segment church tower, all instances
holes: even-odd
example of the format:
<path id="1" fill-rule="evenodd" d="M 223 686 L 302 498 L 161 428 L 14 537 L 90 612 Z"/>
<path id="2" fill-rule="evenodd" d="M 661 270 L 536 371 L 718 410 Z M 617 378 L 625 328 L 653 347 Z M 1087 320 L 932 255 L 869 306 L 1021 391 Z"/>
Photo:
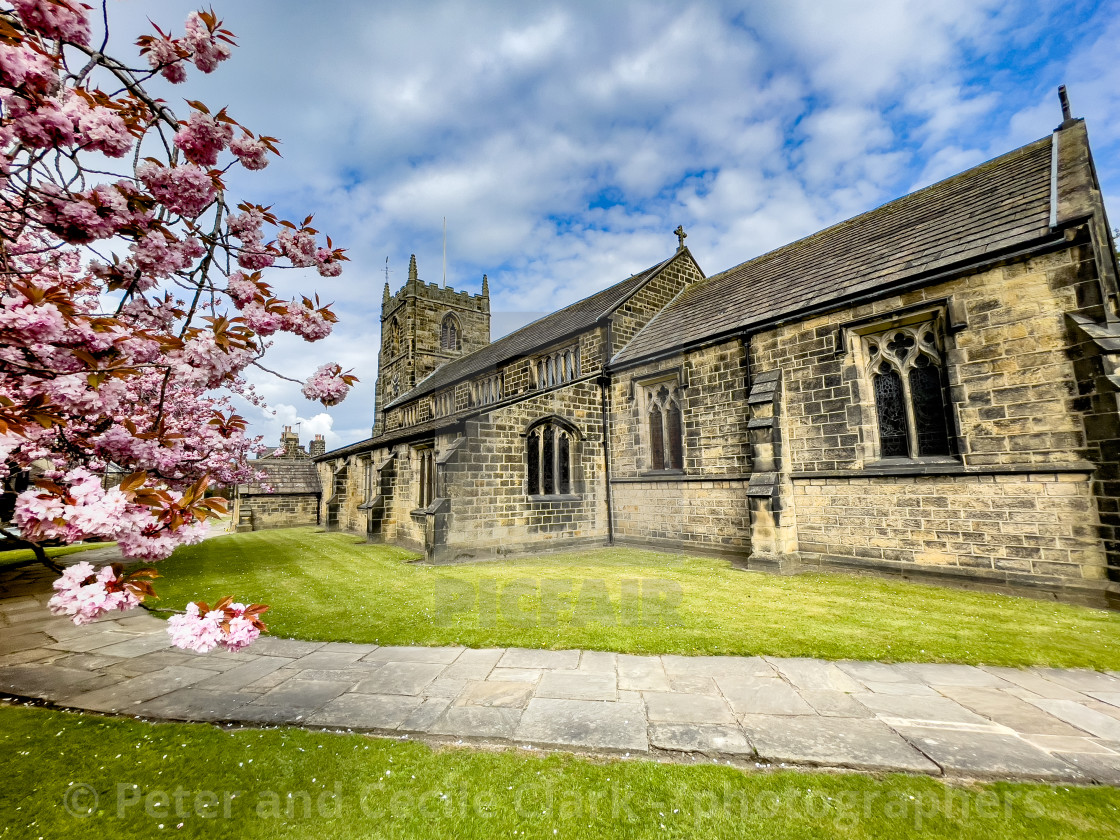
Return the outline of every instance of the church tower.
<path id="1" fill-rule="evenodd" d="M 418 276 L 416 257 L 411 255 L 408 280 L 394 296 L 387 282 L 384 287 L 381 320 L 381 341 L 375 399 L 374 437 L 383 430 L 383 410 L 389 403 L 410 389 L 444 363 L 476 350 L 490 343 L 490 307 L 488 283 L 484 275 L 481 294 L 476 295 L 421 281 Z"/>

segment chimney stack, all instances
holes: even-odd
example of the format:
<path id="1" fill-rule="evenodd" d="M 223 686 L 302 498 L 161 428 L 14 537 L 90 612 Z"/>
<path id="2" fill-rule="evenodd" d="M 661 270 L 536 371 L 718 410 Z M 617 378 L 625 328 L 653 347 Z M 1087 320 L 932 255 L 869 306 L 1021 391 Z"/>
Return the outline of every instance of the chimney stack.
<path id="1" fill-rule="evenodd" d="M 325 454 L 326 449 L 324 436 L 321 434 L 316 434 L 309 447 L 309 453 L 311 457 Z"/>

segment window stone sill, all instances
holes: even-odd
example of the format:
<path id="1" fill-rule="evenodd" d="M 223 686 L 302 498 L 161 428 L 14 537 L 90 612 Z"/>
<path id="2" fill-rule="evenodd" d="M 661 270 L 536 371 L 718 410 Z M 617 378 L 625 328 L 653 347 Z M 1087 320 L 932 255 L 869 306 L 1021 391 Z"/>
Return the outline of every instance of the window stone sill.
<path id="1" fill-rule="evenodd" d="M 574 494 L 549 494 L 545 495 L 529 495 L 528 500 L 533 503 L 573 502 L 582 501 L 582 495 Z"/>
<path id="2" fill-rule="evenodd" d="M 953 459 L 895 459 L 890 461 L 881 461 L 869 464 L 863 469 L 849 469 L 795 472 L 790 476 L 794 480 L 821 478 L 867 478 L 883 476 L 945 476 L 1039 474 L 1093 473 L 1097 467 L 1088 461 L 1072 461 L 1067 463 L 999 465 L 968 467 Z"/>

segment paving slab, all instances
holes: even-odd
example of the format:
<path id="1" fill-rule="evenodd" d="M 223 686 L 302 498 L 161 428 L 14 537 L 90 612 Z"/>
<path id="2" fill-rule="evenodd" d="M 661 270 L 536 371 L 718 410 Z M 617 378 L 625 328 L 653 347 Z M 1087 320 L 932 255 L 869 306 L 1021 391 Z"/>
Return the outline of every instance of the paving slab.
<path id="1" fill-rule="evenodd" d="M 494 681 L 538 682 L 545 672 L 543 669 L 516 668 L 508 668 L 496 667 L 491 670 L 486 679 Z"/>
<path id="2" fill-rule="evenodd" d="M 309 724 L 344 727 L 352 729 L 383 730 L 395 729 L 424 702 L 420 698 L 400 695 L 382 695 L 349 693 L 340 695 L 330 700 L 306 719 Z"/>
<path id="3" fill-rule="evenodd" d="M 0 656 L 0 668 L 15 665 L 20 665 L 35 662 L 57 664 L 59 657 L 65 653 L 61 651 L 39 648 L 19 651 Z"/>
<path id="4" fill-rule="evenodd" d="M 97 648 L 97 652 L 102 655 L 126 658 L 133 658 L 156 652 L 167 652 L 173 650 L 167 633 L 162 633 L 142 635 L 106 646 Z"/>
<path id="5" fill-rule="evenodd" d="M 252 699 L 253 705 L 285 706 L 302 709 L 316 709 L 349 690 L 351 684 L 343 682 L 311 680 L 290 680 Z"/>
<path id="6" fill-rule="evenodd" d="M 1007 681 L 995 674 L 975 666 L 935 663 L 908 663 L 900 667 L 918 681 L 927 684 L 996 688 L 1008 687 Z"/>
<path id="7" fill-rule="evenodd" d="M 464 739 L 477 738 L 495 738 L 508 739 L 512 738 L 522 715 L 522 710 L 502 707 L 460 706 L 449 706 L 427 731 L 432 734 L 453 736 Z"/>
<path id="8" fill-rule="evenodd" d="M 536 689 L 535 696 L 543 698 L 600 701 L 615 701 L 617 697 L 617 679 L 614 672 L 553 671 L 545 673 Z"/>
<path id="9" fill-rule="evenodd" d="M 54 664 L 28 663 L 0 668 L 0 691 L 20 696 L 48 699 L 80 691 L 83 685 L 101 676 L 97 672 L 80 668 L 64 667 Z"/>
<path id="10" fill-rule="evenodd" d="M 729 706 L 722 698 L 708 696 L 665 692 L 645 691 L 642 695 L 646 705 L 649 722 L 688 724 L 735 724 L 735 719 Z"/>
<path id="11" fill-rule="evenodd" d="M 524 708 L 533 694 L 534 684 L 504 681 L 468 681 L 464 689 L 459 693 L 454 702 L 455 706 L 469 706 Z"/>
<path id="12" fill-rule="evenodd" d="M 1066 722 L 1097 737 L 1110 740 L 1120 740 L 1120 721 L 1078 703 L 1068 700 L 1035 699 L 1026 701 Z"/>
<path id="13" fill-rule="evenodd" d="M 1086 694 L 1093 698 L 1108 704 L 1114 707 L 1120 708 L 1120 692 L 1100 691 L 1087 691 Z"/>
<path id="14" fill-rule="evenodd" d="M 963 686 L 939 686 L 938 690 L 944 695 L 972 711 L 997 723 L 1015 730 L 1021 734 L 1034 734 L 1058 736 L 1077 736 L 1083 734 L 1079 730 L 1033 705 L 1001 690 Z"/>
<path id="15" fill-rule="evenodd" d="M 1065 699 L 1077 701 L 1083 697 L 1080 693 L 1046 678 L 1035 670 L 990 666 L 979 666 L 983 670 L 1018 686 L 1036 696 L 1049 699 Z"/>
<path id="16" fill-rule="evenodd" d="M 959 704 L 946 698 L 933 697 L 894 696 L 874 694 L 859 694 L 852 697 L 881 717 L 886 716 L 913 721 L 931 721 L 947 723 L 978 724 L 989 724 L 986 719 L 968 710 Z"/>
<path id="17" fill-rule="evenodd" d="M 850 695 L 840 691 L 828 690 L 802 690 L 800 695 L 820 715 L 828 717 L 855 718 L 867 719 L 873 717 L 873 713 L 865 706 L 859 703 Z"/>
<path id="18" fill-rule="evenodd" d="M 1048 752 L 1057 753 L 1087 753 L 1114 756 L 1120 757 L 1120 752 L 1110 748 L 1100 740 L 1085 736 L 1077 737 L 1071 736 L 1028 735 L 1024 738 L 1035 746 Z"/>
<path id="19" fill-rule="evenodd" d="M 616 674 L 618 654 L 612 652 L 594 651 L 582 651 L 578 670 L 583 671 Z"/>
<path id="20" fill-rule="evenodd" d="M 670 691 L 670 684 L 661 657 L 625 655 L 620 654 L 617 658 L 618 688 L 623 690 L 638 691 Z"/>
<path id="21" fill-rule="evenodd" d="M 126 642 L 134 638 L 134 635 L 119 631 L 103 631 L 88 629 L 85 633 L 58 641 L 47 647 L 57 650 L 75 652 L 87 652 L 122 642 Z"/>
<path id="22" fill-rule="evenodd" d="M 776 677 L 775 669 L 761 657 L 709 656 L 701 656 L 695 657 L 663 654 L 660 658 L 667 674 L 674 674 L 715 677 L 724 676 L 755 677 Z"/>
<path id="23" fill-rule="evenodd" d="M 455 666 L 464 665 L 479 666 L 486 665 L 492 668 L 496 666 L 506 650 L 502 648 L 496 648 L 474 649 L 468 648 L 463 650 L 460 654 L 454 661 Z"/>
<path id="24" fill-rule="evenodd" d="M 433 681 L 439 676 L 446 666 L 441 664 L 418 662 L 406 662 L 390 661 L 384 663 L 373 676 L 360 682 L 355 690 L 361 693 L 382 694 L 418 695 Z"/>
<path id="25" fill-rule="evenodd" d="M 531 700 L 521 719 L 515 734 L 516 740 L 545 745 L 577 746 L 645 753 L 648 749 L 646 720 L 633 707 L 622 704 L 591 701 L 544 698 L 537 698 Z"/>
<path id="26" fill-rule="evenodd" d="M 759 757 L 774 763 L 787 763 L 869 770 L 901 771 L 935 775 L 941 773 L 938 767 L 899 735 L 880 721 L 835 718 L 747 715 L 742 718 L 741 725 L 748 739 L 753 745 Z"/>
<path id="27" fill-rule="evenodd" d="M 782 676 L 796 687 L 803 690 L 830 690 L 844 692 L 863 691 L 863 686 L 831 662 L 804 658 L 782 658 L 766 657 L 766 661 L 776 668 Z"/>
<path id="28" fill-rule="evenodd" d="M 464 651 L 464 647 L 417 647 L 389 646 L 379 648 L 364 656 L 364 661 L 371 662 L 391 662 L 437 664 L 447 665 L 457 660 Z"/>
<path id="29" fill-rule="evenodd" d="M 921 683 L 903 682 L 882 682 L 866 681 L 864 685 L 867 691 L 878 694 L 898 696 L 938 696 L 937 692 L 929 686 Z"/>
<path id="30" fill-rule="evenodd" d="M 309 654 L 323 647 L 327 643 L 285 639 L 272 636 L 263 636 L 255 641 L 250 649 L 254 654 L 264 656 L 278 656 L 292 659 L 296 659 Z"/>
<path id="31" fill-rule="evenodd" d="M 473 663 L 469 662 L 461 663 L 457 660 L 452 664 L 448 665 L 441 674 L 441 678 L 464 680 L 485 680 L 493 669 L 492 665 L 485 663 Z"/>
<path id="32" fill-rule="evenodd" d="M 207 690 L 236 690 L 245 687 L 290 664 L 293 660 L 276 656 L 263 656 L 256 660 L 245 663 L 217 675 L 212 675 L 197 687 Z"/>
<path id="33" fill-rule="evenodd" d="M 398 728 L 404 731 L 419 732 L 424 732 L 431 728 L 441 715 L 446 711 L 450 704 L 450 699 L 441 697 L 427 697 L 399 724 Z"/>
<path id="34" fill-rule="evenodd" d="M 794 715 L 816 715 L 815 711 L 789 684 L 778 678 L 732 677 L 716 677 L 716 682 L 735 714 Z"/>
<path id="35" fill-rule="evenodd" d="M 334 652 L 357 653 L 363 656 L 373 652 L 380 647 L 376 644 L 342 642 L 327 642 L 319 650 L 323 652 Z"/>
<path id="36" fill-rule="evenodd" d="M 1090 753 L 1070 753 L 1058 752 L 1057 757 L 1075 767 L 1086 776 L 1101 784 L 1120 786 L 1120 755 L 1109 756 Z"/>
<path id="37" fill-rule="evenodd" d="M 1033 671 L 1050 681 L 1079 692 L 1096 691 L 1103 691 L 1120 692 L 1120 679 L 1101 672 L 1083 669 L 1034 668 Z"/>
<path id="38" fill-rule="evenodd" d="M 499 662 L 499 666 L 503 668 L 543 669 L 555 670 L 578 668 L 580 657 L 580 650 L 534 650 L 515 648 L 511 648 L 506 650 Z"/>
<path id="39" fill-rule="evenodd" d="M 947 774 L 999 778 L 1010 776 L 1052 781 L 1061 780 L 1083 781 L 1086 777 L 1068 763 L 1047 753 L 1016 736 L 971 731 L 967 732 L 919 727 L 895 727 L 897 731 L 914 746 L 940 766 Z"/>
<path id="40" fill-rule="evenodd" d="M 743 732 L 738 726 L 724 725 L 652 724 L 649 728 L 649 740 L 652 747 L 670 751 L 733 755 L 753 755 L 754 751 Z"/>
<path id="41" fill-rule="evenodd" d="M 254 696 L 232 691 L 206 691 L 192 687 L 177 690 L 157 698 L 141 703 L 131 711 L 136 714 L 164 719 L 191 721 L 223 721 L 240 720 L 238 712 L 252 700 Z"/>
<path id="42" fill-rule="evenodd" d="M 459 695 L 466 687 L 468 681 L 463 679 L 450 679 L 439 677 L 424 688 L 421 694 L 423 697 L 452 699 Z"/>
<path id="43" fill-rule="evenodd" d="M 862 683 L 869 681 L 878 683 L 893 682 L 913 682 L 913 677 L 900 665 L 875 662 L 869 662 L 845 660 L 836 663 L 837 667 L 849 676 Z"/>
<path id="44" fill-rule="evenodd" d="M 53 644 L 55 640 L 44 632 L 35 631 L 33 632 L 21 632 L 17 634 L 7 635 L 0 637 L 0 654 L 5 654 L 43 647 Z"/>
<path id="45" fill-rule="evenodd" d="M 323 650 L 318 650 L 301 657 L 293 663 L 293 667 L 311 670 L 334 670 L 344 668 L 355 663 L 365 655 L 361 652 L 344 652 L 336 650 L 327 651 Z"/>
<path id="46" fill-rule="evenodd" d="M 694 675 L 672 674 L 668 675 L 670 691 L 678 693 L 693 693 L 717 696 L 721 693 L 714 677 Z"/>
<path id="47" fill-rule="evenodd" d="M 97 711 L 130 713 L 139 704 L 176 690 L 187 687 L 214 677 L 214 672 L 186 667 L 173 666 L 119 682 L 111 686 L 58 698 L 59 704 Z"/>

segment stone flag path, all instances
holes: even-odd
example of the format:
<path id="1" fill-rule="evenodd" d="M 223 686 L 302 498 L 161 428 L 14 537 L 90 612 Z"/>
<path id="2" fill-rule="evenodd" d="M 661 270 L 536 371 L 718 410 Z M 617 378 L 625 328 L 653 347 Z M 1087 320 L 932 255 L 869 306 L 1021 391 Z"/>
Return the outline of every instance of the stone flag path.
<path id="1" fill-rule="evenodd" d="M 79 628 L 46 612 L 50 576 L 37 566 L 0 571 L 0 692 L 16 697 L 44 699 L 60 707 L 165 720 L 336 728 L 381 734 L 656 757 L 689 754 L 735 761 L 987 778 L 1056 780 L 1120 785 L 1120 674 L 1082 670 L 1030 669 L 748 657 L 633 656 L 591 651 L 398 647 L 263 638 L 245 652 L 197 654 L 170 648 L 163 622 L 139 610 Z"/>

